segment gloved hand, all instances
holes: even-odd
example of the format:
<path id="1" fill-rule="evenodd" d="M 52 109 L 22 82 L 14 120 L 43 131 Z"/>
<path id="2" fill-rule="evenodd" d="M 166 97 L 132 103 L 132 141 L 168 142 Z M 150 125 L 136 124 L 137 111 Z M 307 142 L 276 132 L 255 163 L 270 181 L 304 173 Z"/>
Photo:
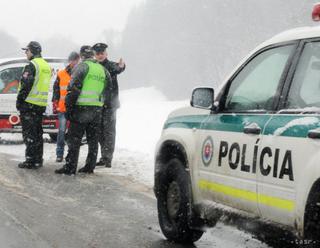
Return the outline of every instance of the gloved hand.
<path id="1" fill-rule="evenodd" d="M 53 114 L 57 114 L 58 112 L 58 101 L 53 101 L 52 104 L 53 110 Z"/>

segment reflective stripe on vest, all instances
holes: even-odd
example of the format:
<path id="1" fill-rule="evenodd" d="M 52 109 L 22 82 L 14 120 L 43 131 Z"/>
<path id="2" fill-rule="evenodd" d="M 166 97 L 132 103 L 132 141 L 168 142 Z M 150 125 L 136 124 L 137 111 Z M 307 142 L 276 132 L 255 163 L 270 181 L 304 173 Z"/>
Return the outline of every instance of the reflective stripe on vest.
<path id="1" fill-rule="evenodd" d="M 102 93 L 105 87 L 106 77 L 105 70 L 103 66 L 98 63 L 90 61 L 85 61 L 89 68 L 88 72 L 83 82 L 83 84 L 82 89 L 77 101 L 76 105 L 85 106 L 103 106 L 103 104 Z"/>
<path id="2" fill-rule="evenodd" d="M 35 67 L 36 71 L 34 82 L 31 90 L 26 99 L 26 102 L 36 105 L 46 107 L 47 105 L 49 87 L 51 79 L 51 69 L 48 63 L 42 58 L 35 58 L 31 60 L 31 62 Z"/>
<path id="3" fill-rule="evenodd" d="M 67 88 L 70 82 L 71 78 L 70 74 L 65 69 L 58 72 L 59 81 L 60 95 L 60 96 L 57 109 L 58 112 L 62 112 L 62 113 L 66 112 L 65 101 L 65 100 L 67 93 Z"/>

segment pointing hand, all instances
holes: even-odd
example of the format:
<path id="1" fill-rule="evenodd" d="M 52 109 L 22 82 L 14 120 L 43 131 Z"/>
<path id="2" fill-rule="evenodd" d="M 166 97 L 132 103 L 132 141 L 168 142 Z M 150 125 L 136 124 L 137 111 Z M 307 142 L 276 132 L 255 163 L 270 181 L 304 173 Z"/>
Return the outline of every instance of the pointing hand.
<path id="1" fill-rule="evenodd" d="M 122 68 L 126 65 L 125 64 L 122 58 L 121 57 L 118 63 L 119 67 Z"/>

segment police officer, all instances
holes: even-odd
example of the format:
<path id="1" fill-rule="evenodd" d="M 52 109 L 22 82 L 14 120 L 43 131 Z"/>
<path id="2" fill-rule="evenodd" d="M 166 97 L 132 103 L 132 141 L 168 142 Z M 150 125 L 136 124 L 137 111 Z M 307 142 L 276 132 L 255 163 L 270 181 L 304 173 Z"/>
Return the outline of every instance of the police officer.
<path id="1" fill-rule="evenodd" d="M 70 175 L 75 174 L 77 166 L 81 141 L 84 134 L 86 131 L 88 146 L 88 153 L 85 166 L 78 171 L 84 173 L 93 173 L 96 163 L 98 147 L 98 143 L 99 127 L 101 120 L 102 107 L 104 104 L 105 99 L 107 99 L 111 80 L 109 73 L 97 61 L 93 59 L 93 52 L 91 46 L 81 46 L 80 55 L 82 61 L 74 70 L 71 77 L 71 81 L 68 87 L 68 92 L 66 98 L 66 117 L 70 120 L 70 124 L 68 132 L 68 145 L 69 147 L 65 165 L 61 168 L 56 170 L 55 173 Z"/>
<path id="2" fill-rule="evenodd" d="M 53 88 L 53 95 L 52 99 L 54 112 L 58 114 L 59 124 L 59 130 L 57 139 L 56 158 L 56 162 L 62 162 L 63 158 L 65 142 L 66 121 L 65 114 L 66 110 L 65 103 L 65 98 L 67 94 L 67 88 L 70 82 L 72 69 L 77 65 L 80 59 L 80 55 L 76 52 L 71 52 L 68 58 L 68 64 L 65 69 L 59 71 L 55 82 Z"/>
<path id="3" fill-rule="evenodd" d="M 119 90 L 117 78 L 117 75 L 124 71 L 126 66 L 124 62 L 121 57 L 118 63 L 108 60 L 108 55 L 106 51 L 107 45 L 103 43 L 98 43 L 93 46 L 96 60 L 108 70 L 111 76 L 112 80 L 112 85 L 110 91 L 110 98 L 106 102 L 103 108 L 101 127 L 101 133 L 99 141 L 101 148 L 101 156 L 100 161 L 96 164 L 99 166 L 111 167 L 112 160 L 115 146 L 116 128 L 116 110 L 120 107 L 119 96 Z"/>
<path id="4" fill-rule="evenodd" d="M 47 104 L 49 87 L 51 78 L 51 69 L 49 65 L 41 56 L 41 45 L 35 41 L 31 41 L 25 48 L 21 48 L 25 51 L 27 59 L 31 62 L 24 68 L 19 84 L 16 105 L 17 110 L 20 112 L 23 140 L 26 146 L 25 155 L 26 158 L 24 162 L 18 164 L 18 168 L 37 169 L 43 165 L 43 134 L 42 123 L 43 113 L 45 112 Z"/>

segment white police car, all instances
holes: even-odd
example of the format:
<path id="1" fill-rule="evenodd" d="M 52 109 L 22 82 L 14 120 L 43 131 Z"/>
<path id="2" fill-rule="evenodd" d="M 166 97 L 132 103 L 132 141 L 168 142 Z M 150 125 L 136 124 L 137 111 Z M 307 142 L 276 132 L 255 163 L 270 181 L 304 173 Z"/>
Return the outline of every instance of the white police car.
<path id="1" fill-rule="evenodd" d="M 280 34 L 267 41 L 254 50 L 237 68 L 226 81 L 216 94 L 212 88 L 195 88 L 192 94 L 191 106 L 172 112 L 165 123 L 161 137 L 157 147 L 155 167 L 155 193 L 157 198 L 159 222 L 163 233 L 169 239 L 179 242 L 192 242 L 198 240 L 203 232 L 199 227 L 198 219 L 209 219 L 215 209 L 227 209 L 232 212 L 270 221 L 294 233 L 299 237 L 319 241 L 320 231 L 320 27 L 293 29 Z"/>
<path id="2" fill-rule="evenodd" d="M 17 92 L 19 81 L 21 77 L 23 69 L 29 62 L 26 58 L 9 58 L 7 59 L 1 59 L 0 62 L 0 133 L 17 133 L 22 132 L 21 124 L 19 115 L 16 109 L 16 104 Z M 52 69 L 52 78 L 50 86 L 50 90 L 48 100 L 48 105 L 43 120 L 43 124 L 42 124 L 44 133 L 48 133 L 53 140 L 56 140 L 58 129 L 58 124 L 59 126 L 57 115 L 52 114 L 52 110 L 51 99 L 52 95 L 51 93 L 53 85 L 54 80 L 56 79 L 56 75 L 59 70 L 64 68 L 66 63 L 66 59 L 56 58 L 45 58 L 50 65 Z"/>

